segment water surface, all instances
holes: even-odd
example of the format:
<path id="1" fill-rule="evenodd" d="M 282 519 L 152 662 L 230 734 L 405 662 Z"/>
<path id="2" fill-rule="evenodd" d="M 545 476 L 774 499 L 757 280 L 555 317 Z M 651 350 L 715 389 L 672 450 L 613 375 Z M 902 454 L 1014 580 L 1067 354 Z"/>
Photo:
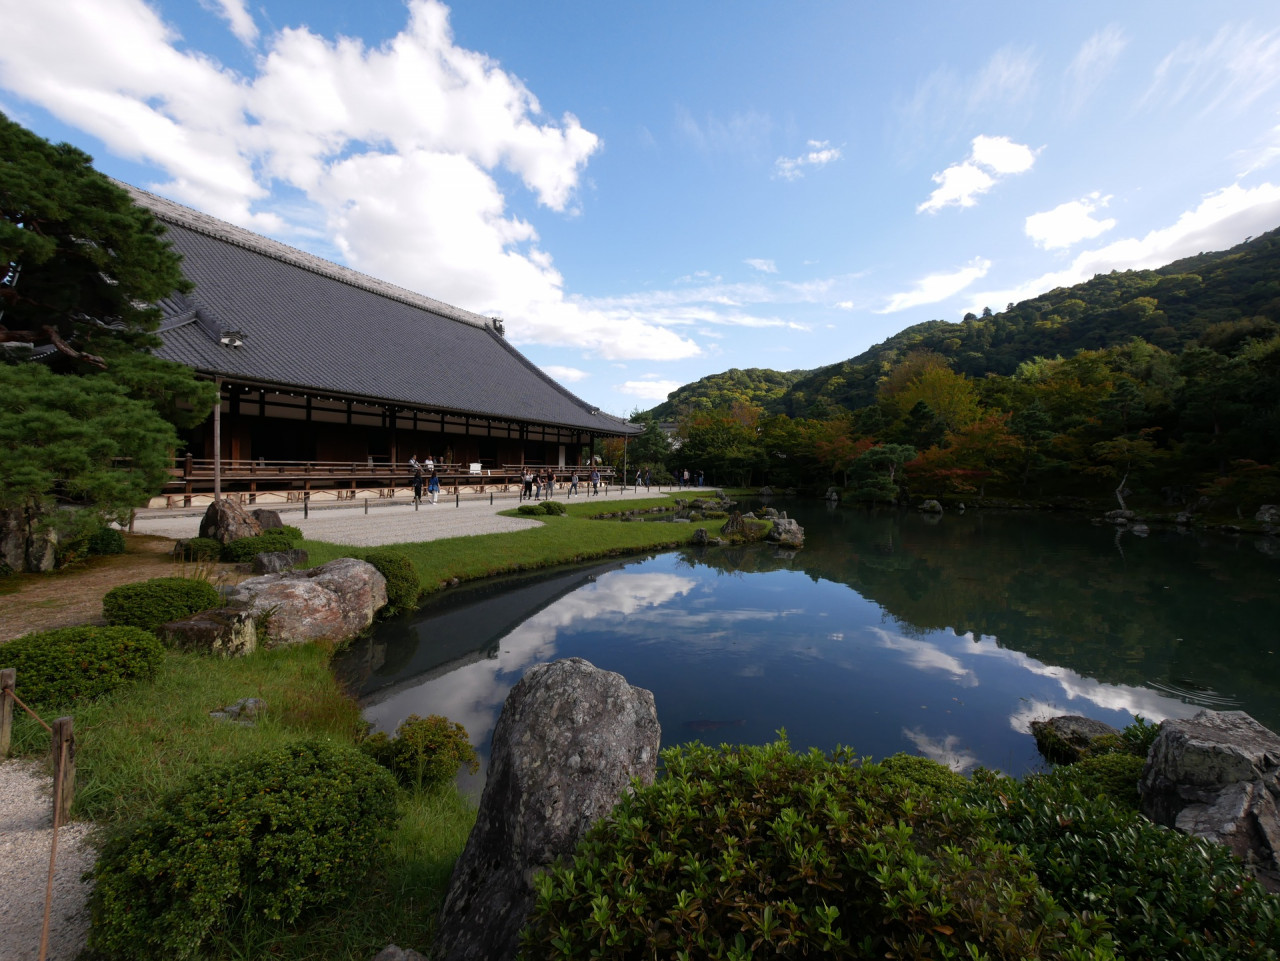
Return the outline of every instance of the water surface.
<path id="1" fill-rule="evenodd" d="M 1275 730 L 1280 725 L 1280 546 L 1276 541 L 1159 531 L 1143 539 L 1073 518 L 1028 514 L 878 514 L 774 499 L 806 529 L 806 548 L 791 554 L 768 546 L 692 549 L 495 581 L 450 591 L 414 614 L 385 623 L 339 664 L 378 729 L 392 731 L 408 714 L 442 714 L 465 725 L 484 758 L 505 695 L 531 664 L 577 655 L 654 692 L 665 746 L 689 741 L 763 743 L 783 728 L 796 747 L 845 745 L 878 758 L 901 750 L 930 756 L 964 773 L 980 764 L 1018 774 L 1040 767 L 1028 726 L 1033 718 L 1078 712 L 1122 727 L 1138 714 L 1153 720 L 1193 714 L 1202 707 L 1245 710 Z"/>

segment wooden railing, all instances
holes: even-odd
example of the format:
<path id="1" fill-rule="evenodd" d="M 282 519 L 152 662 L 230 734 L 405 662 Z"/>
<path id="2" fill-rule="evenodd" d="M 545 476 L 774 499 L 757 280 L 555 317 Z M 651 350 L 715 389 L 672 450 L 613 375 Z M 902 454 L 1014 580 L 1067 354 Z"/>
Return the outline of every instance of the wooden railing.
<path id="1" fill-rule="evenodd" d="M 367 496 L 392 497 L 399 491 L 412 487 L 413 472 L 407 463 L 369 458 L 363 461 L 224 459 L 220 465 L 221 491 L 232 494 L 248 494 L 248 503 L 256 503 L 259 494 L 289 501 L 306 499 L 311 492 L 326 492 L 340 499 L 354 499 L 361 491 Z M 540 464 L 504 464 L 487 468 L 481 464 L 435 463 L 442 490 L 451 492 L 500 490 L 508 491 L 519 487 L 523 471 L 530 470 L 543 477 L 549 470 L 555 477 L 557 485 L 566 484 L 576 470 L 581 484 L 588 483 L 591 468 Z M 193 496 L 213 493 L 216 466 L 212 458 L 187 457 L 176 460 L 163 491 L 168 506 L 191 506 Z M 614 483 L 614 469 L 599 466 L 602 483 Z"/>

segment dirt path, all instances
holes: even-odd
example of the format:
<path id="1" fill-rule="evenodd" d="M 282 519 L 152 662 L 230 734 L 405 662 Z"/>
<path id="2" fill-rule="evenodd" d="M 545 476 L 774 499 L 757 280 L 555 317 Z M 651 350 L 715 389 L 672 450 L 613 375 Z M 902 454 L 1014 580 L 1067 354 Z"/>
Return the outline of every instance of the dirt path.
<path id="1" fill-rule="evenodd" d="M 68 570 L 44 574 L 17 575 L 0 581 L 0 640 L 8 640 L 30 632 L 86 624 L 102 624 L 102 598 L 110 589 L 119 585 L 164 576 L 179 576 L 190 572 L 191 566 L 176 562 L 172 555 L 173 540 L 165 537 L 125 534 L 126 554 L 94 557 Z"/>

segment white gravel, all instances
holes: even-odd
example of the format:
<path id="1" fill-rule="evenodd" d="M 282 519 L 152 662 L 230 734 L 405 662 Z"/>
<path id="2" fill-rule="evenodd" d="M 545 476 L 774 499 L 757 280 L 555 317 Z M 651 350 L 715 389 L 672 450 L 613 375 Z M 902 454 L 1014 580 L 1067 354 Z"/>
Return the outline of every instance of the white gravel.
<path id="1" fill-rule="evenodd" d="M 52 779 L 43 773 L 38 762 L 13 759 L 0 763 L 0 961 L 38 961 L 52 837 Z M 94 864 L 96 853 L 86 839 L 92 826 L 84 822 L 74 822 L 59 829 L 50 920 L 49 961 L 72 961 L 85 946 L 89 927 L 88 898 L 91 886 L 80 879 Z"/>

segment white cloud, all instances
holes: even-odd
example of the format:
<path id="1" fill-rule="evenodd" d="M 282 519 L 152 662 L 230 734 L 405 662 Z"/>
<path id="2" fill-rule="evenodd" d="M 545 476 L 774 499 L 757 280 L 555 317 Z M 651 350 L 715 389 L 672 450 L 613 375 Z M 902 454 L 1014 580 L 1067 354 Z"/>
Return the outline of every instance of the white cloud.
<path id="1" fill-rule="evenodd" d="M 946 766 L 958 774 L 964 774 L 978 766 L 979 760 L 972 752 L 962 749 L 960 738 L 955 735 L 947 735 L 941 738 L 928 736 L 920 728 L 912 729 L 903 728 L 902 734 L 909 739 L 920 754 L 938 763 Z"/>
<path id="2" fill-rule="evenodd" d="M 251 15 L 245 5 L 245 0 L 201 0 L 202 5 L 213 9 L 226 20 L 234 36 L 247 47 L 253 47 L 258 37 L 258 29 Z"/>
<path id="3" fill-rule="evenodd" d="M 1101 221 L 1093 216 L 1097 210 L 1106 206 L 1110 198 L 1095 192 L 1084 198 L 1064 203 L 1050 210 L 1028 216 L 1025 222 L 1025 232 L 1037 245 L 1045 249 L 1065 248 L 1081 240 L 1091 239 L 1113 228 L 1117 222 L 1111 217 Z"/>
<path id="4" fill-rule="evenodd" d="M 937 273 L 929 275 L 918 281 L 910 291 L 896 294 L 891 297 L 888 305 L 876 313 L 890 313 L 916 306 L 939 302 L 960 292 L 977 280 L 986 275 L 991 266 L 991 261 L 981 258 L 976 258 L 966 266 L 950 273 Z"/>
<path id="5" fill-rule="evenodd" d="M 1117 25 L 1111 24 L 1091 36 L 1080 48 L 1067 70 L 1067 91 L 1066 98 L 1069 112 L 1073 114 L 1078 112 L 1093 95 L 1110 74 L 1128 42 L 1122 29 Z"/>
<path id="6" fill-rule="evenodd" d="M 1017 103 L 1034 96 L 1037 64 L 1031 49 L 1019 50 L 1010 47 L 1004 47 L 996 51 L 970 83 L 967 95 L 970 110 L 980 110 L 990 105 Z"/>
<path id="7" fill-rule="evenodd" d="M 968 309 L 978 310 L 982 304 L 1015 303 L 1059 287 L 1070 286 L 1111 270 L 1150 269 L 1200 252 L 1225 249 L 1274 228 L 1280 221 L 1280 185 L 1265 183 L 1249 189 L 1235 184 L 1205 196 L 1196 208 L 1183 213 L 1171 226 L 1151 231 L 1142 238 L 1126 238 L 1097 249 L 1080 253 L 1067 268 L 1031 279 L 1013 288 L 975 293 Z"/>
<path id="8" fill-rule="evenodd" d="M 973 139 L 969 157 L 931 177 L 938 186 L 927 200 L 918 205 L 917 211 L 934 213 L 947 206 L 970 207 L 976 205 L 976 198 L 990 190 L 1000 178 L 1028 171 L 1033 166 L 1037 152 L 1027 146 L 1015 143 L 1008 138 L 979 135 Z"/>
<path id="9" fill-rule="evenodd" d="M 734 114 L 726 120 L 709 114 L 703 123 L 696 120 L 687 108 L 680 105 L 677 109 L 676 130 L 700 152 L 706 154 L 725 154 L 748 158 L 758 157 L 764 150 L 773 125 L 769 115 L 756 111 Z"/>
<path id="10" fill-rule="evenodd" d="M 804 177 L 805 167 L 820 168 L 843 157 L 841 148 L 831 147 L 828 141 L 809 140 L 807 144 L 810 150 L 796 157 L 779 157 L 775 162 L 775 177 L 791 181 Z"/>
<path id="11" fill-rule="evenodd" d="M 617 386 L 619 392 L 642 399 L 661 402 L 666 400 L 669 394 L 673 392 L 683 385 L 682 381 L 653 379 L 651 380 L 627 381 Z"/>
<path id="12" fill-rule="evenodd" d="M 855 309 L 855 303 L 850 300 L 837 302 L 834 306 L 838 309 L 846 311 L 851 311 Z"/>
<path id="13" fill-rule="evenodd" d="M 574 383 L 582 380 L 590 376 L 588 372 L 576 368 L 559 365 L 542 365 L 543 372 L 557 381 L 561 382 Z"/>
<path id="14" fill-rule="evenodd" d="M 483 314 L 502 313 L 512 342 L 571 345 L 610 359 L 680 359 L 700 354 L 698 343 L 674 332 L 660 315 L 594 306 L 566 298 L 560 276 L 531 223 L 510 214 L 496 173 L 512 174 L 544 207 L 571 214 L 583 169 L 601 142 L 570 113 L 551 120 L 521 81 L 484 55 L 454 45 L 446 7 L 436 0 L 409 0 L 405 28 L 375 49 L 354 38 L 322 38 L 305 27 L 287 28 L 261 38 L 264 51 L 249 76 L 239 75 L 205 55 L 180 49 L 181 37 L 143 0 L 66 0 L 24 6 L 21 16 L 6 17 L 6 43 L 0 47 L 0 85 L 103 141 L 114 154 L 160 168 L 167 182 L 141 185 L 225 219 L 330 256 L 335 249 L 354 268 Z M 247 37 L 241 0 L 209 0 Z"/>
<path id="15" fill-rule="evenodd" d="M 744 261 L 747 265 L 761 272 L 770 274 L 777 273 L 776 263 L 770 259 L 751 258 Z"/>

